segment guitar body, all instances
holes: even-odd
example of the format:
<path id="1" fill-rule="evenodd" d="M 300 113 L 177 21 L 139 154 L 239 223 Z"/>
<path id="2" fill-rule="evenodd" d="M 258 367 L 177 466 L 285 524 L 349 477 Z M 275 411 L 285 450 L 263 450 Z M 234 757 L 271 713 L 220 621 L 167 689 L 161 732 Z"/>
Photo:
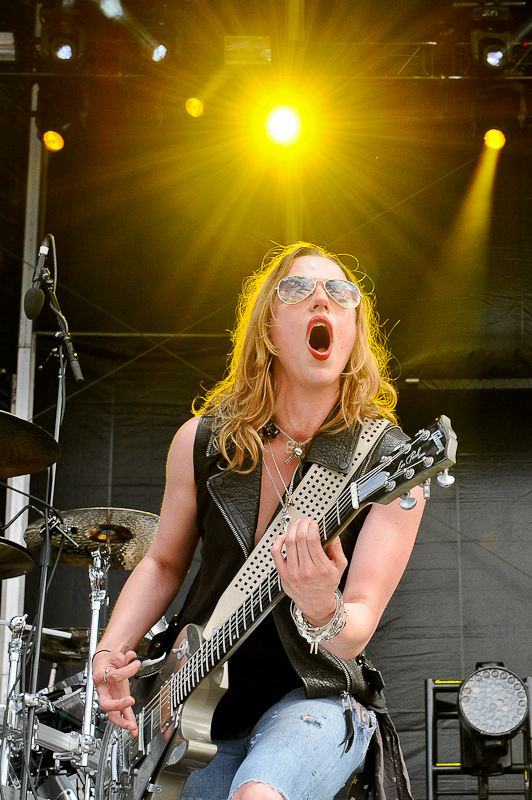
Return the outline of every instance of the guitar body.
<path id="1" fill-rule="evenodd" d="M 141 670 L 131 683 L 139 727 L 139 736 L 136 740 L 128 731 L 109 723 L 103 736 L 96 789 L 96 800 L 147 800 L 154 795 L 164 800 L 179 800 L 185 783 L 191 772 L 208 765 L 218 750 L 210 738 L 211 721 L 216 706 L 228 687 L 227 662 L 205 675 L 183 703 L 176 706 L 173 699 L 172 686 L 191 657 L 204 643 L 201 627 L 189 624 L 178 636 L 170 654 L 156 674 L 148 667 L 146 677 Z"/>

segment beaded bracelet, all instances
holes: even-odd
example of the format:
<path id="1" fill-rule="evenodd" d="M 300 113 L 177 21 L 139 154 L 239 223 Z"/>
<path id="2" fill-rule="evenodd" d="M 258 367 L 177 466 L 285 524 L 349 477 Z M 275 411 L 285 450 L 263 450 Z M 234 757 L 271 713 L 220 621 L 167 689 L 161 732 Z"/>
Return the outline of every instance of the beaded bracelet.
<path id="1" fill-rule="evenodd" d="M 291 614 L 299 634 L 310 643 L 310 653 L 318 653 L 318 645 L 323 641 L 329 641 L 341 632 L 346 624 L 346 618 L 348 611 L 344 606 L 342 594 L 337 588 L 335 591 L 336 604 L 336 608 L 332 618 L 325 626 L 313 626 L 304 616 L 300 608 L 292 601 L 291 606 Z"/>

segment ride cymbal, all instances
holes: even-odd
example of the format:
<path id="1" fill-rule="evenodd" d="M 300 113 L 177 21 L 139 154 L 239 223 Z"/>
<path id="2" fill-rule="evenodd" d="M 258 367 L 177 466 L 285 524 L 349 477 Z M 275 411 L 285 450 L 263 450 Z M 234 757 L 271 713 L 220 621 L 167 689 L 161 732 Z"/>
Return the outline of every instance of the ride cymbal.
<path id="1" fill-rule="evenodd" d="M 111 568 L 132 570 L 147 552 L 158 528 L 159 516 L 151 513 L 129 509 L 97 507 L 61 512 L 68 534 L 78 547 L 64 537 L 60 561 L 77 566 L 87 566 L 93 563 L 92 552 L 98 549 L 109 550 L 111 557 Z M 45 521 L 41 518 L 29 525 L 25 532 L 26 544 L 31 548 L 39 548 L 42 542 L 40 531 Z M 61 543 L 61 535 L 57 532 L 52 532 L 52 548 L 57 550 Z"/>
<path id="2" fill-rule="evenodd" d="M 0 480 L 17 476 L 36 473 L 46 469 L 58 460 L 61 454 L 61 449 L 58 443 L 47 431 L 35 424 L 7 412 L 0 410 Z"/>

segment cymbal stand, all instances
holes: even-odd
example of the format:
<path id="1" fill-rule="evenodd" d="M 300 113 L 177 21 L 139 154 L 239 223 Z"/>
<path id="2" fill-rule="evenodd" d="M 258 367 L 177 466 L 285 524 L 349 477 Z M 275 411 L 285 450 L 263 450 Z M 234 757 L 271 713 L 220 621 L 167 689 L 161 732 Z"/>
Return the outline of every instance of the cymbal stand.
<path id="1" fill-rule="evenodd" d="M 103 604 L 108 605 L 109 599 L 105 588 L 105 578 L 110 566 L 111 560 L 110 552 L 101 553 L 99 549 L 92 552 L 93 564 L 89 566 L 89 579 L 91 587 L 91 618 L 85 706 L 82 733 L 83 750 L 80 764 L 83 769 L 88 770 L 89 756 L 95 749 L 94 696 L 95 692 L 92 665 L 92 659 L 97 646 L 99 631 L 100 612 Z M 85 798 L 90 797 L 90 776 L 87 775 Z"/>
<path id="2" fill-rule="evenodd" d="M 17 726 L 18 701 L 14 691 L 19 678 L 19 670 L 22 651 L 24 646 L 23 635 L 27 615 L 13 617 L 8 625 L 11 631 L 11 640 L 9 646 L 9 668 L 7 684 L 7 698 L 4 723 L 4 735 L 2 739 L 0 765 L 0 785 L 8 786 L 9 774 L 9 767 L 13 733 Z"/>

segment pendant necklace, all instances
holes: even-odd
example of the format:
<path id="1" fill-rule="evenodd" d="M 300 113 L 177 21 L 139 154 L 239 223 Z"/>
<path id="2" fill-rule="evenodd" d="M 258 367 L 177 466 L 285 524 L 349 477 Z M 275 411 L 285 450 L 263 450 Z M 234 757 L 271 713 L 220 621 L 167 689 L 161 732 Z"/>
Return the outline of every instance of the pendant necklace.
<path id="1" fill-rule="evenodd" d="M 292 458 L 297 457 L 300 461 L 303 457 L 306 449 L 305 446 L 312 440 L 312 436 L 306 440 L 301 442 L 297 441 L 282 429 L 280 427 L 277 423 L 271 422 L 267 427 L 266 434 L 269 440 L 270 439 L 276 436 L 279 432 L 283 434 L 287 440 L 285 448 L 285 452 L 289 455 L 284 464 L 288 463 Z"/>
<path id="2" fill-rule="evenodd" d="M 285 491 L 285 498 L 284 500 L 279 491 L 272 475 L 265 459 L 263 461 L 267 474 L 277 495 L 282 508 L 281 512 L 283 516 L 284 532 L 286 533 L 291 522 L 291 519 L 288 513 L 288 509 L 292 504 L 292 497 L 298 464 L 295 469 L 288 487 L 286 484 L 276 460 L 273 451 L 270 438 L 268 438 L 268 444 L 271 457 Z"/>

